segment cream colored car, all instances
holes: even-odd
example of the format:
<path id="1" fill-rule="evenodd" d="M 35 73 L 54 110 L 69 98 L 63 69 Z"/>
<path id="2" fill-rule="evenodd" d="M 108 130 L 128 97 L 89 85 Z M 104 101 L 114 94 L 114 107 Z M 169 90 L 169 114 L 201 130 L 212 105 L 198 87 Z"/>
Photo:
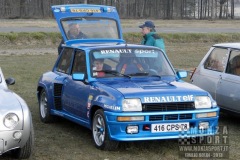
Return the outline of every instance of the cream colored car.
<path id="1" fill-rule="evenodd" d="M 212 96 L 217 102 L 218 106 L 222 109 L 236 113 L 240 114 L 240 97 L 239 93 L 240 89 L 240 43 L 223 43 L 221 44 L 217 44 L 213 45 L 205 56 L 200 63 L 193 74 L 191 79 L 192 83 L 209 92 Z"/>

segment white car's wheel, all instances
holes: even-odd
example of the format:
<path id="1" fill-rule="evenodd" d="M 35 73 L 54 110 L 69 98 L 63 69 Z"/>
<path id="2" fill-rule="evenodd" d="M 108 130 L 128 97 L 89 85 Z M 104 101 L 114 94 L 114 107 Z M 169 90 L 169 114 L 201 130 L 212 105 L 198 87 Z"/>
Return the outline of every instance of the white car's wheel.
<path id="1" fill-rule="evenodd" d="M 95 145 L 98 149 L 107 150 L 113 150 L 117 149 L 119 142 L 110 140 L 109 137 L 109 135 L 103 110 L 100 109 L 96 111 L 93 118 L 92 127 L 92 134 L 95 144 Z"/>

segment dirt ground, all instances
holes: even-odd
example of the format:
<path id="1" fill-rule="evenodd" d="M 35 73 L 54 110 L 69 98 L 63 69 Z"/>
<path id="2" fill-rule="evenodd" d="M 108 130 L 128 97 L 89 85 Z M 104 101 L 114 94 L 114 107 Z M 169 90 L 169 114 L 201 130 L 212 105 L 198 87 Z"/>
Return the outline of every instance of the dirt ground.
<path id="1" fill-rule="evenodd" d="M 240 25 L 240 21 L 238 20 L 163 20 L 153 19 L 155 26 L 160 28 L 163 27 L 187 27 L 185 26 L 194 27 L 213 28 L 221 28 L 219 27 L 226 28 L 235 28 L 239 26 Z M 17 19 L 13 20 L 5 19 L 1 19 L 0 27 L 49 27 L 57 27 L 57 22 L 53 19 L 43 19 L 45 20 L 39 19 Z M 135 27 L 141 24 L 147 20 L 145 19 L 121 19 L 121 23 L 122 27 Z"/>

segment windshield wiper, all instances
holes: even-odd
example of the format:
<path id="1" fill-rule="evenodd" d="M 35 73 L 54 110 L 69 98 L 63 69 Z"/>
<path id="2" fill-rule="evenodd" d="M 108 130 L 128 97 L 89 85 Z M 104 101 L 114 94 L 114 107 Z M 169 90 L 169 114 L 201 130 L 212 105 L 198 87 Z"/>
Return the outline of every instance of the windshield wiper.
<path id="1" fill-rule="evenodd" d="M 150 74 L 147 72 L 139 72 L 130 74 L 128 75 L 132 76 L 145 76 Z"/>
<path id="2" fill-rule="evenodd" d="M 125 77 L 131 78 L 131 76 L 129 75 L 123 74 L 113 70 L 102 70 L 100 71 L 94 71 L 97 72 L 103 72 L 109 74 L 116 75 L 118 75 L 116 76 L 121 75 Z"/>

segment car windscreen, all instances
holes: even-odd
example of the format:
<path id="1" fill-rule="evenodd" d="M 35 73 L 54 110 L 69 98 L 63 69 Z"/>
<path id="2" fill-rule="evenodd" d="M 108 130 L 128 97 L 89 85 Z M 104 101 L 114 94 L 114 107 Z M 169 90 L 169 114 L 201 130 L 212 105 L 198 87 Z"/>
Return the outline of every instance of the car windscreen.
<path id="1" fill-rule="evenodd" d="M 119 39 L 119 34 L 116 21 L 112 19 L 102 18 L 87 17 L 85 18 L 69 18 L 61 20 L 62 25 L 65 33 L 68 40 L 77 39 Z"/>
<path id="2" fill-rule="evenodd" d="M 174 76 L 174 72 L 169 62 L 164 55 L 162 51 L 156 49 L 126 48 L 117 48 L 113 49 L 107 49 L 95 50 L 89 53 L 91 59 L 90 63 L 92 64 L 91 69 L 91 73 L 93 77 L 110 77 L 115 76 L 113 77 L 120 76 Z"/>

